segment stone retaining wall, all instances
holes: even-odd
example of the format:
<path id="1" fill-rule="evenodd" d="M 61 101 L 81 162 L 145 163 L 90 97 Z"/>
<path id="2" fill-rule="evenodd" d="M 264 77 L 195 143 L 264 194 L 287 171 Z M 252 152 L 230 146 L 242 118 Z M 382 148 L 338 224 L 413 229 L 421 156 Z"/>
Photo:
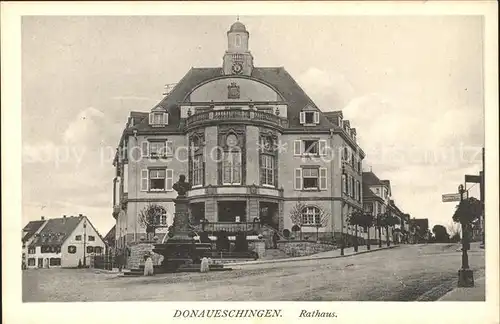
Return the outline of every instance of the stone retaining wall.
<path id="1" fill-rule="evenodd" d="M 318 243 L 307 241 L 278 241 L 278 249 L 290 256 L 293 257 L 305 256 L 327 251 L 334 250 L 335 246 L 331 244 Z"/>
<path id="2" fill-rule="evenodd" d="M 145 242 L 134 244 L 130 246 L 130 255 L 127 261 L 127 268 L 132 269 L 137 269 L 140 265 L 144 265 L 145 263 L 144 257 L 147 252 L 151 252 L 152 256 L 153 265 L 160 265 L 162 260 L 163 260 L 163 256 L 152 252 L 153 247 L 155 243 Z"/>

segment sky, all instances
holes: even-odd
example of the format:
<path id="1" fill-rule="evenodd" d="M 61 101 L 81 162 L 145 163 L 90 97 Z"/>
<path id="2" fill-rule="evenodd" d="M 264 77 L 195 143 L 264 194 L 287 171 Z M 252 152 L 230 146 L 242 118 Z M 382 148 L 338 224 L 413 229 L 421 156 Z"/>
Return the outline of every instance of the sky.
<path id="1" fill-rule="evenodd" d="M 373 171 L 379 178 L 391 180 L 393 198 L 400 209 L 416 218 L 429 218 L 431 227 L 436 224 L 449 225 L 456 203 L 442 203 L 441 194 L 455 193 L 465 174 L 477 174 L 481 169 L 481 149 L 484 145 L 484 123 L 482 21 L 479 16 L 240 16 L 250 33 L 250 49 L 254 57 L 254 65 L 263 67 L 282 66 L 293 76 L 322 111 L 340 110 L 357 130 L 358 142 L 366 154 L 364 169 Z M 226 33 L 236 16 L 151 16 L 147 17 L 23 16 L 22 21 L 22 171 L 23 225 L 42 216 L 52 218 L 85 213 L 103 236 L 113 226 L 112 207 L 113 154 L 130 111 L 149 111 L 163 96 L 164 85 L 178 82 L 191 67 L 219 67 L 227 45 Z M 470 189 L 470 196 L 479 197 L 478 185 Z"/>

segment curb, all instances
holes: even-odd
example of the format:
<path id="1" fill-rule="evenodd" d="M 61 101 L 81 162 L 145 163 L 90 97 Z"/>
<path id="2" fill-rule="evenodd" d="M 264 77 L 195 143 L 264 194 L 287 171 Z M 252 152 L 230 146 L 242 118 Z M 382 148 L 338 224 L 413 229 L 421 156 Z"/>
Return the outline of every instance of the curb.
<path id="1" fill-rule="evenodd" d="M 394 245 L 387 247 L 374 249 L 372 250 L 367 250 L 346 255 L 329 256 L 317 257 L 307 257 L 291 258 L 271 260 L 257 261 L 253 261 L 238 263 L 232 263 L 229 265 L 234 266 L 255 265 L 264 264 L 281 263 L 301 261 L 321 260 L 341 258 L 355 256 L 361 254 L 374 252 L 378 251 L 387 250 L 400 247 L 400 245 Z"/>
<path id="2" fill-rule="evenodd" d="M 448 294 L 452 294 L 453 292 L 458 291 L 461 289 L 473 289 L 476 287 L 469 287 L 467 288 L 463 287 L 459 287 L 461 288 L 454 286 L 456 287 L 453 287 L 440 296 L 436 301 L 444 301 L 446 302 L 448 300 L 443 300 Z M 483 280 L 485 279 L 484 272 L 480 272 L 482 271 L 479 272 L 481 276 L 473 280 L 476 281 Z M 456 280 L 453 282 L 456 283 Z M 450 301 L 452 301 L 451 299 Z"/>

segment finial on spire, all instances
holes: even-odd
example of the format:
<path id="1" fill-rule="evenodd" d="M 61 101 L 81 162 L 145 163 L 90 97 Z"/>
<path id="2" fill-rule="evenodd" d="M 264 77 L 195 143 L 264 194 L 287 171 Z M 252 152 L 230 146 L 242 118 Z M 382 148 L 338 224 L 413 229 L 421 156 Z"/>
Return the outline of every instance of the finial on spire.
<path id="1" fill-rule="evenodd" d="M 239 15 L 237 15 L 237 21 L 239 21 Z"/>

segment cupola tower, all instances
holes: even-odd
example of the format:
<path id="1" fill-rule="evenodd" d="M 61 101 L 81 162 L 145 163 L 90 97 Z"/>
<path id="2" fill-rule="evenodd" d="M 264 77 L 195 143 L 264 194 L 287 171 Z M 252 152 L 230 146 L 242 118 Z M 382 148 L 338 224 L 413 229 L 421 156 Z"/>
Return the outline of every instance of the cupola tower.
<path id="1" fill-rule="evenodd" d="M 249 34 L 244 24 L 238 21 L 231 25 L 230 29 L 227 33 L 228 47 L 223 58 L 223 70 L 225 75 L 229 75 L 233 74 L 238 75 L 251 75 L 253 64 L 253 58 L 248 48 Z"/>

